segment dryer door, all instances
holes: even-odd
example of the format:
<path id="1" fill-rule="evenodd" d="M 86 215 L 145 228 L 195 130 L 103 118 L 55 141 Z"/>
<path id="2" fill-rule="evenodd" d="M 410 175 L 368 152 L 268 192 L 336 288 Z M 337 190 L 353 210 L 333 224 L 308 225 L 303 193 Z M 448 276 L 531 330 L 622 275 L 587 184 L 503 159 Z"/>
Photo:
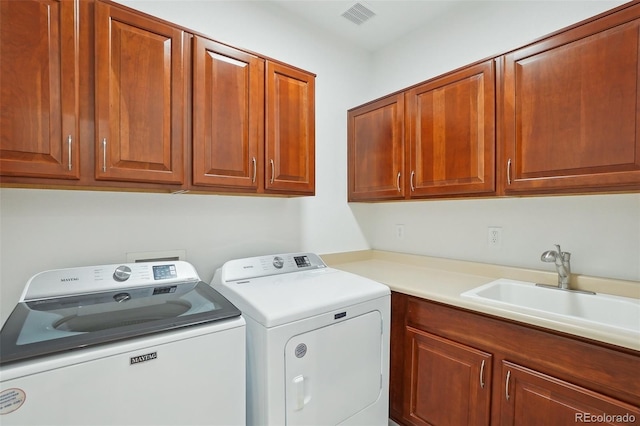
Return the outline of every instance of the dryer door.
<path id="1" fill-rule="evenodd" d="M 350 319 L 292 337 L 285 346 L 286 402 L 286 425 L 337 425 L 374 403 L 380 397 L 382 378 L 382 318 L 380 312 L 374 311 Z"/>

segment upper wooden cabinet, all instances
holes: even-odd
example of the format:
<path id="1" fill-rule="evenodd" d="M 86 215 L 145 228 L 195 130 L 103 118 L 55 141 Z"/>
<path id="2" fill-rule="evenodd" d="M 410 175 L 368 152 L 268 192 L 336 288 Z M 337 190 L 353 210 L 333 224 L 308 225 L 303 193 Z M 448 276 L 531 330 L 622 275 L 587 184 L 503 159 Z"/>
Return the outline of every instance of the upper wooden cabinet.
<path id="1" fill-rule="evenodd" d="M 500 167 L 505 170 L 504 193 L 538 193 L 567 191 L 576 192 L 595 190 L 631 190 L 640 188 L 640 18 L 640 3 L 505 55 L 503 59 L 504 79 L 503 114 L 504 154 Z"/>
<path id="2" fill-rule="evenodd" d="M 193 148 L 193 184 L 197 187 L 202 185 L 219 188 L 252 192 L 270 192 L 286 194 L 311 195 L 315 189 L 315 128 L 314 75 L 282 64 L 260 58 L 254 55 L 196 36 L 194 42 L 193 121 L 194 125 Z"/>
<path id="3" fill-rule="evenodd" d="M 106 3 L 95 2 L 96 82 L 95 100 L 96 108 L 96 124 L 95 171 L 97 179 L 184 184 L 187 85 L 185 78 L 188 56 L 188 35 L 180 29 L 129 10 Z"/>
<path id="4" fill-rule="evenodd" d="M 348 185 L 350 201 L 371 201 L 412 198 L 632 191 L 640 190 L 640 2 L 632 2 L 500 57 L 477 63 L 406 89 L 402 116 L 397 93 L 350 110 L 348 135 L 349 157 Z M 398 148 L 401 128 L 404 132 L 404 154 L 407 161 L 400 166 Z M 396 187 L 392 177 L 398 178 Z"/>
<path id="5" fill-rule="evenodd" d="M 493 60 L 489 60 L 429 81 L 401 92 L 348 111 L 348 133 L 349 201 L 367 201 L 474 194 L 489 194 L 495 192 L 495 66 Z"/>
<path id="6" fill-rule="evenodd" d="M 263 163 L 264 129 L 264 60 L 255 56 L 216 42 L 198 36 L 194 37 L 193 99 L 193 185 L 218 186 L 256 190 L 262 186 L 264 171 Z"/>
<path id="7" fill-rule="evenodd" d="M 84 188 L 103 188 L 147 191 L 269 193 L 284 195 L 313 195 L 315 191 L 315 74 L 193 34 L 179 26 L 107 0 L 0 0 L 0 73 L 2 114 L 0 118 L 0 180 L 3 184 L 33 187 Z"/>
<path id="8" fill-rule="evenodd" d="M 424 83 L 407 91 L 405 95 L 406 102 L 407 142 L 409 165 L 409 187 L 411 197 L 420 196 L 489 193 L 495 192 L 495 68 L 493 59 Z"/>
<path id="9" fill-rule="evenodd" d="M 405 195 L 404 173 L 405 167 L 404 118 L 404 98 L 402 94 L 390 96 L 348 111 L 348 201 L 402 199 Z"/>
<path id="10" fill-rule="evenodd" d="M 269 192 L 282 192 L 306 195 L 315 193 L 315 76 L 284 64 L 267 61 L 266 66 L 266 129 L 265 152 L 265 190 Z"/>
<path id="11" fill-rule="evenodd" d="M 78 129 L 78 37 L 76 31 L 77 2 L 65 0 L 1 0 L 0 6 L 0 103 L 2 110 L 0 117 L 0 174 L 6 176 L 42 177 L 60 179 L 78 179 L 80 172 L 80 137 Z"/>

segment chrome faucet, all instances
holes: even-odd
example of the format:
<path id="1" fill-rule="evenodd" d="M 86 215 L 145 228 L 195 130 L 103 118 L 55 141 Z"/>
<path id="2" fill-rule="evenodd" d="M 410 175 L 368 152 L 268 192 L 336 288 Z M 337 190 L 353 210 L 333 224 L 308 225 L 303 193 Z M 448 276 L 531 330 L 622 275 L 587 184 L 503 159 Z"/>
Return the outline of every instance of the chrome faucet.
<path id="1" fill-rule="evenodd" d="M 542 253 L 541 257 L 541 261 L 555 264 L 558 275 L 558 288 L 567 290 L 570 286 L 571 273 L 570 262 L 571 253 L 561 251 L 560 245 L 556 244 L 557 251 L 555 250 L 549 250 Z"/>

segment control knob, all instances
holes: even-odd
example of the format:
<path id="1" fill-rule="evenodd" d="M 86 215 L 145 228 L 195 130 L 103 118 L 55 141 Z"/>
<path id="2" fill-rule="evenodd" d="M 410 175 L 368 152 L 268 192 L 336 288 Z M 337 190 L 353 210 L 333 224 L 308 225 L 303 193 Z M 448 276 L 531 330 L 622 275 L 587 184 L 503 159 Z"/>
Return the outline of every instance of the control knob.
<path id="1" fill-rule="evenodd" d="M 281 269 L 284 265 L 284 261 L 282 257 L 278 256 L 275 256 L 273 260 L 273 266 L 277 269 Z"/>
<path id="2" fill-rule="evenodd" d="M 131 268 L 125 265 L 124 265 L 117 267 L 113 275 L 114 280 L 118 281 L 119 282 L 123 282 L 129 279 L 131 275 Z"/>

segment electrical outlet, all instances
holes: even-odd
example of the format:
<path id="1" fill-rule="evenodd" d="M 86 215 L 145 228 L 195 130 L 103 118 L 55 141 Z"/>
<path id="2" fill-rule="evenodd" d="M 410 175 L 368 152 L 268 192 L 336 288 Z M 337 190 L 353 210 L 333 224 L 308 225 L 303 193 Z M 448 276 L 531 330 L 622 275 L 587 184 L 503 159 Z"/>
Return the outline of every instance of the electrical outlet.
<path id="1" fill-rule="evenodd" d="M 396 239 L 401 240 L 403 240 L 405 235 L 405 225 L 403 224 L 396 224 L 395 227 L 395 233 Z"/>
<path id="2" fill-rule="evenodd" d="M 502 228 L 500 227 L 488 227 L 488 245 L 491 247 L 501 247 L 502 243 Z"/>

